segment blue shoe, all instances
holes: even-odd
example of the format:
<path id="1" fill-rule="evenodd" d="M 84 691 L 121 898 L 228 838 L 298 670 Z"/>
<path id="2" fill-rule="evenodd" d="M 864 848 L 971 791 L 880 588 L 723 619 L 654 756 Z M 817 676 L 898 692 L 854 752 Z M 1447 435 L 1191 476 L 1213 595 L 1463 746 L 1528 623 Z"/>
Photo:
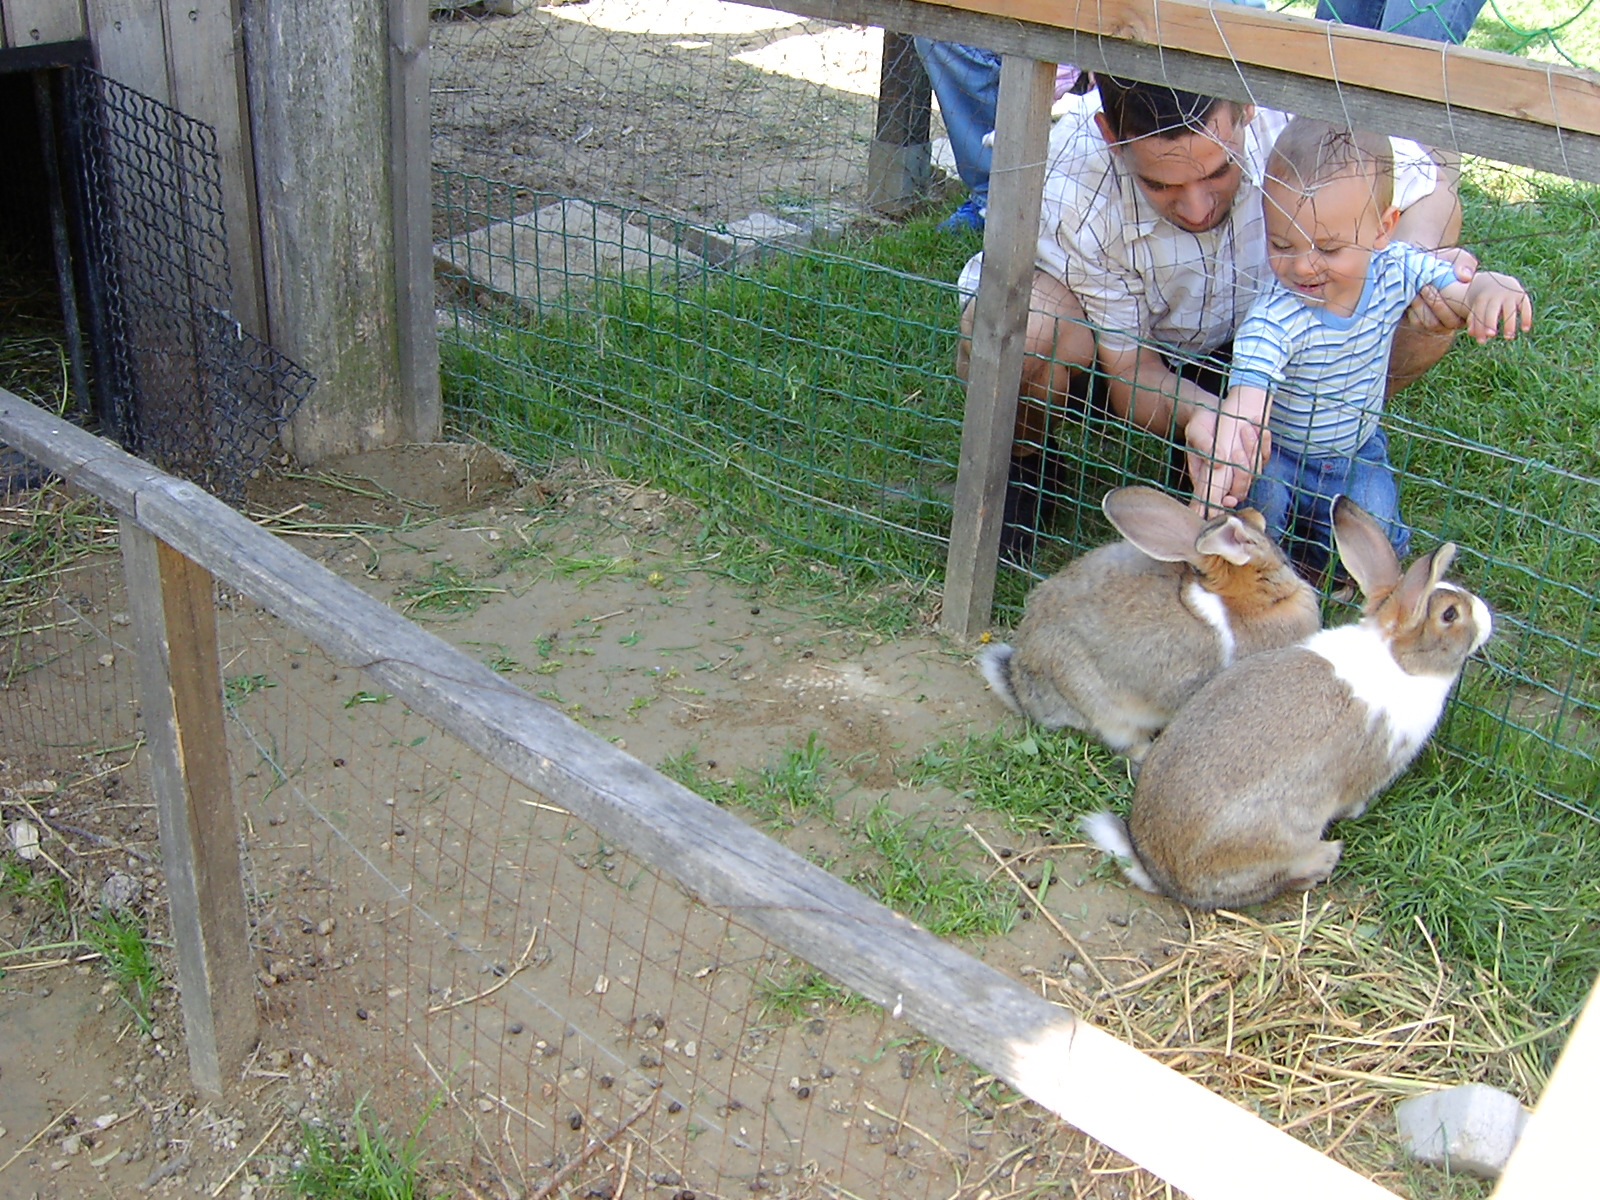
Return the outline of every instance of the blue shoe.
<path id="1" fill-rule="evenodd" d="M 982 233 L 985 227 L 985 212 L 976 199 L 969 196 L 955 211 L 937 226 L 938 232 L 949 233 L 975 232 Z"/>

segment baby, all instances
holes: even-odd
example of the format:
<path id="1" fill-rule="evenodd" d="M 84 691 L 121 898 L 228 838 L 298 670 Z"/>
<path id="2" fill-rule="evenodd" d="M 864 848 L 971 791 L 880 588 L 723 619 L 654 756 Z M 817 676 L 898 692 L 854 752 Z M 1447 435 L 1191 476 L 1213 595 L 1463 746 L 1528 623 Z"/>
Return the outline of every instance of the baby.
<path id="1" fill-rule="evenodd" d="M 1430 285 L 1467 319 L 1468 331 L 1481 345 L 1502 329 L 1508 340 L 1531 327 L 1531 303 L 1519 281 L 1483 270 L 1463 284 L 1450 264 L 1409 244 L 1390 240 L 1399 214 L 1392 204 L 1393 168 L 1389 139 L 1296 117 L 1275 142 L 1262 191 L 1269 263 L 1273 274 L 1235 335 L 1229 389 L 1218 415 L 1215 463 L 1196 496 L 1210 507 L 1237 505 L 1248 486 L 1247 503 L 1264 514 L 1270 534 L 1281 541 L 1291 532 L 1306 539 L 1294 554 L 1309 571 L 1320 572 L 1329 559 L 1332 500 L 1346 494 L 1383 525 L 1397 554 L 1405 557 L 1411 533 L 1399 516 L 1398 492 L 1380 419 L 1385 401 L 1389 353 L 1401 318 L 1422 289 Z"/>

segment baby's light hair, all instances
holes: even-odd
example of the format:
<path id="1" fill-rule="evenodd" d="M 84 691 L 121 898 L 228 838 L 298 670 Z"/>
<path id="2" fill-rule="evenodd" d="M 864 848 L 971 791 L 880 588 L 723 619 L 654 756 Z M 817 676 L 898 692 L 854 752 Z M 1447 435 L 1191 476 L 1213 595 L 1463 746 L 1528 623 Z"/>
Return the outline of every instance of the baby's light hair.
<path id="1" fill-rule="evenodd" d="M 1322 121 L 1295 116 L 1275 141 L 1267 166 L 1267 177 L 1297 192 L 1310 193 L 1323 184 L 1345 177 L 1363 177 L 1372 180 L 1373 200 L 1379 213 L 1387 211 L 1393 203 L 1394 167 L 1392 146 L 1388 137 L 1371 132 L 1340 127 Z"/>

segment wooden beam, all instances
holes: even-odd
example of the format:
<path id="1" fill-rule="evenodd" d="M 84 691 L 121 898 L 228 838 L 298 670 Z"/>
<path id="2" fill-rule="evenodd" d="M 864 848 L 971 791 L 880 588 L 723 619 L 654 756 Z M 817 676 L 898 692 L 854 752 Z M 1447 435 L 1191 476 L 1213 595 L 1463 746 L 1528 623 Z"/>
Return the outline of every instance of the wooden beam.
<path id="1" fill-rule="evenodd" d="M 908 0 L 748 0 L 754 4 L 814 18 L 869 25 L 988 47 L 1002 53 L 1075 64 L 1085 69 L 1162 82 L 1181 88 L 1408 137 L 1428 144 L 1600 183 L 1600 134 L 1583 131 L 1600 120 L 1589 90 L 1600 76 L 1523 59 L 1362 31 L 1219 3 L 1214 9 L 1201 5 L 1220 28 L 1224 41 L 1237 31 L 1271 21 L 1293 29 L 1302 41 L 1314 33 L 1324 43 L 1323 61 L 1344 72 L 1344 59 L 1336 48 L 1364 41 L 1363 55 L 1382 57 L 1372 46 L 1404 40 L 1431 53 L 1436 76 L 1442 59 L 1447 59 L 1451 102 L 1394 92 L 1401 75 L 1380 71 L 1375 78 L 1309 73 L 1287 53 L 1264 55 L 1273 65 L 1263 65 L 1108 32 L 1078 31 L 1071 18 L 1055 14 L 1036 23 L 968 9 Z M 1491 81 L 1474 83 L 1471 92 L 1492 95 L 1504 77 L 1515 76 L 1522 96 L 1558 75 L 1583 97 L 1574 114 L 1563 101 L 1558 110 L 1569 124 L 1561 127 L 1453 103 L 1457 69 L 1471 76 L 1487 63 L 1494 69 Z M 1156 14 L 1184 0 L 1121 0 L 1151 14 L 1145 26 L 1154 27 Z"/>
<path id="2" fill-rule="evenodd" d="M 970 366 L 941 616 L 942 627 L 959 638 L 973 637 L 989 622 L 1029 311 L 1056 64 L 1003 56 L 984 243 L 984 264 L 974 310 Z"/>
<path id="3" fill-rule="evenodd" d="M 389 0 L 389 88 L 392 126 L 390 152 L 392 163 L 398 346 L 401 401 L 400 425 L 405 439 L 422 443 L 439 439 L 442 426 L 442 405 L 434 297 L 434 270 L 432 257 L 431 122 L 429 79 L 429 0 Z"/>
<path id="4" fill-rule="evenodd" d="M 1187 51 L 1236 63 L 1286 70 L 1330 81 L 1429 100 L 1455 108 L 1497 113 L 1575 132 L 1600 134 L 1600 74 L 1499 53 L 1209 0 L 1074 0 L 947 0 L 951 7 L 984 12 L 1029 23 L 1067 27 L 1093 38 L 1108 37 L 1137 44 Z"/>
<path id="5" fill-rule="evenodd" d="M 1493 1200 L 1545 1200 L 1571 1192 L 1573 1181 L 1593 1176 L 1594 1113 L 1600 1112 L 1600 980 L 1597 981 L 1569 1034 L 1564 1048 L 1493 1194 Z"/>
<path id="6" fill-rule="evenodd" d="M 167 476 L 149 476 L 146 466 L 0 389 L 0 439 L 22 448 L 91 493 L 132 498 L 132 522 L 262 606 L 337 659 L 361 667 L 410 710 L 450 732 L 513 778 L 568 811 L 708 905 L 820 968 L 921 1032 L 1014 1086 L 1096 1139 L 1150 1169 L 1196 1200 L 1279 1200 L 1286 1195 L 1333 1200 L 1392 1200 L 1392 1193 L 1036 994 L 1020 983 L 935 936 L 628 754 L 337 576 L 196 487 Z"/>
<path id="7" fill-rule="evenodd" d="M 125 514 L 121 522 L 121 544 L 139 668 L 142 717 L 149 745 L 163 867 L 177 953 L 180 997 L 192 1081 L 201 1093 L 220 1098 L 258 1038 L 252 962 L 238 840 L 239 826 L 229 778 L 212 575 L 148 533 Z"/>

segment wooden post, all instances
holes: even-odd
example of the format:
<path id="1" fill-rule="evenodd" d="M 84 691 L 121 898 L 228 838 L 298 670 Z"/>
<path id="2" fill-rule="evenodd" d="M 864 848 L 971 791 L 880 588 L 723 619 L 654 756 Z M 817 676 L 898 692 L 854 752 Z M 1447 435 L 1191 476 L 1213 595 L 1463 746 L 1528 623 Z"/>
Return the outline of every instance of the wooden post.
<path id="1" fill-rule="evenodd" d="M 397 325 L 401 400 L 400 426 L 404 437 L 412 441 L 435 441 L 441 436 L 442 411 L 433 283 L 429 60 L 429 0 L 390 0 L 390 78 Z"/>
<path id="2" fill-rule="evenodd" d="M 903 213 L 927 197 L 931 175 L 930 129 L 932 88 L 911 36 L 884 29 L 876 133 L 868 152 L 868 204 L 876 211 L 890 215 Z"/>
<path id="3" fill-rule="evenodd" d="M 971 359 L 947 565 L 942 626 L 957 637 L 971 637 L 988 622 L 993 596 L 1005 487 L 1012 443 L 1038 231 L 1056 64 L 1003 55 L 996 132 L 984 245 L 984 262 L 975 303 Z"/>
<path id="4" fill-rule="evenodd" d="M 258 1032 L 236 816 L 228 773 L 212 575 L 124 517 L 121 522 L 121 542 L 136 640 L 143 722 L 150 747 L 162 856 L 178 958 L 179 988 L 192 1081 L 201 1093 L 220 1098 L 226 1081 L 235 1077 Z"/>
<path id="5" fill-rule="evenodd" d="M 269 323 L 273 346 L 318 377 L 316 395 L 300 408 L 282 435 L 286 446 L 302 463 L 393 444 L 408 436 L 406 383 L 401 368 L 398 290 L 412 285 L 397 272 L 393 159 L 389 4 L 360 0 L 251 0 L 242 10 Z"/>

